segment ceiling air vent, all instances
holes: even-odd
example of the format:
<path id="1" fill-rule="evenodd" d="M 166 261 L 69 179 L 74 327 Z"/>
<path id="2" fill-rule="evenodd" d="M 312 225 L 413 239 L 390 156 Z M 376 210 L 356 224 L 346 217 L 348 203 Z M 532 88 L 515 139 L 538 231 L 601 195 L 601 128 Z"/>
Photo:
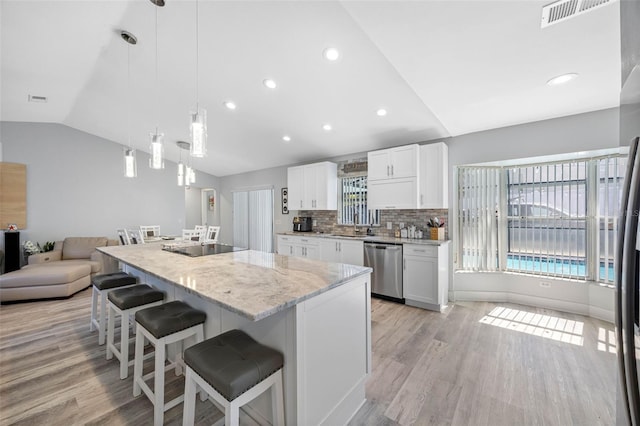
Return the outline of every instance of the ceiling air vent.
<path id="1" fill-rule="evenodd" d="M 542 12 L 541 28 L 543 28 L 593 10 L 611 3 L 616 0 L 561 0 L 543 7 Z"/>
<path id="2" fill-rule="evenodd" d="M 28 96 L 28 101 L 31 102 L 47 103 L 47 97 L 43 96 L 31 95 Z"/>

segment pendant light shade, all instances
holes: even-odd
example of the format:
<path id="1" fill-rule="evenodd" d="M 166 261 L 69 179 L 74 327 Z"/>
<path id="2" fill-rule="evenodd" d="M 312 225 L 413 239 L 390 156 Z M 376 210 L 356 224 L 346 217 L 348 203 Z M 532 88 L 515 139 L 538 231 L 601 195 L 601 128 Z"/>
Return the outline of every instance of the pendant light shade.
<path id="1" fill-rule="evenodd" d="M 180 150 L 180 157 L 179 162 L 177 166 L 177 180 L 178 186 L 182 186 L 189 185 L 188 174 L 188 168 L 182 161 L 182 150 L 189 150 L 190 146 L 189 142 L 183 141 L 177 141 L 176 143 Z"/>
<path id="2" fill-rule="evenodd" d="M 206 156 L 207 123 L 206 110 L 200 108 L 198 111 L 190 113 L 191 120 L 190 131 L 191 143 L 190 152 L 191 156 L 201 158 Z"/>
<path id="3" fill-rule="evenodd" d="M 127 146 L 124 150 L 124 176 L 129 178 L 133 178 L 137 177 L 137 170 L 136 151 Z"/>
<path id="4" fill-rule="evenodd" d="M 177 176 L 178 182 L 178 186 L 184 186 L 185 184 L 185 165 L 180 161 L 178 164 L 178 171 Z"/>
<path id="5" fill-rule="evenodd" d="M 150 147 L 151 156 L 149 160 L 149 164 L 150 168 L 155 169 L 164 169 L 164 133 L 151 133 L 150 138 L 151 142 Z"/>

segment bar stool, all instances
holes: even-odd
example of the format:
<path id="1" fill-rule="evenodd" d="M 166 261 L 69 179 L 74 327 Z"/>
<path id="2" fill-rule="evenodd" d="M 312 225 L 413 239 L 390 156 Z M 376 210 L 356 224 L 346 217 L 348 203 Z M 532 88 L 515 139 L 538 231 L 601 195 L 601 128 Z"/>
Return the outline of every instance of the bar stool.
<path id="1" fill-rule="evenodd" d="M 106 322 L 107 300 L 106 296 L 108 292 L 114 289 L 137 284 L 137 277 L 124 272 L 113 272 L 115 273 L 102 274 L 96 275 L 92 277 L 92 303 L 91 308 L 90 331 L 92 331 L 97 327 L 99 334 L 99 345 L 103 345 L 105 342 L 106 328 L 107 324 Z M 97 313 L 98 299 L 100 299 L 100 311 L 99 318 Z"/>
<path id="2" fill-rule="evenodd" d="M 162 304 L 164 297 L 164 293 L 148 285 L 144 284 L 114 290 L 108 293 L 109 308 L 109 314 L 107 332 L 107 342 L 106 359 L 109 360 L 115 355 L 120 362 L 120 379 L 125 379 L 128 375 L 128 369 L 129 365 L 133 365 L 133 360 L 129 362 L 129 322 L 135 312 L 150 307 Z M 115 319 L 116 315 L 121 315 L 121 341 L 119 350 L 115 345 L 114 338 Z"/>
<path id="3" fill-rule="evenodd" d="M 181 373 L 183 365 L 181 350 L 176 356 L 176 360 L 165 367 L 165 355 L 166 345 L 184 340 L 194 335 L 197 342 L 202 342 L 204 338 L 204 323 L 206 319 L 206 313 L 193 308 L 181 301 L 173 301 L 160 305 L 140 310 L 135 313 L 137 331 L 135 349 L 133 395 L 139 396 L 142 390 L 154 405 L 154 425 L 159 426 L 163 424 L 164 412 L 183 401 L 184 394 L 166 403 L 164 401 L 164 372 L 174 368 L 177 376 Z M 145 337 L 155 348 L 155 366 L 154 371 L 144 376 L 142 375 L 144 343 Z M 154 391 L 149 387 L 145 381 L 154 376 Z"/>
<path id="4" fill-rule="evenodd" d="M 196 384 L 218 404 L 224 408 L 225 426 L 237 426 L 239 422 L 239 408 L 271 388 L 273 425 L 284 425 L 283 383 L 282 379 L 283 355 L 276 350 L 260 344 L 241 330 L 231 330 L 186 349 L 184 355 L 186 369 L 183 420 L 183 426 L 194 425 Z"/>

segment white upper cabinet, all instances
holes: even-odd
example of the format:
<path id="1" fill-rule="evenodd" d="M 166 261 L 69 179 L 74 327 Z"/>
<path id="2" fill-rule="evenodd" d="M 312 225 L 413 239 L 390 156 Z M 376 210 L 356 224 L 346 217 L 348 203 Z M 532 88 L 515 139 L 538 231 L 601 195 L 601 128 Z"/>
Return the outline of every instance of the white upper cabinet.
<path id="1" fill-rule="evenodd" d="M 419 156 L 420 148 L 418 144 L 414 144 L 367 153 L 368 155 L 368 207 L 372 209 L 418 209 Z"/>
<path id="2" fill-rule="evenodd" d="M 289 210 L 337 210 L 337 164 L 329 162 L 322 162 L 307 165 L 288 168 Z"/>
<path id="3" fill-rule="evenodd" d="M 418 175 L 419 154 L 419 144 L 410 145 L 387 149 L 368 153 L 368 181 L 398 178 L 415 177 Z"/>
<path id="4" fill-rule="evenodd" d="M 439 142 L 420 146 L 420 172 L 419 183 L 420 193 L 419 208 L 432 209 L 443 209 L 448 208 L 448 148 L 445 143 Z"/>

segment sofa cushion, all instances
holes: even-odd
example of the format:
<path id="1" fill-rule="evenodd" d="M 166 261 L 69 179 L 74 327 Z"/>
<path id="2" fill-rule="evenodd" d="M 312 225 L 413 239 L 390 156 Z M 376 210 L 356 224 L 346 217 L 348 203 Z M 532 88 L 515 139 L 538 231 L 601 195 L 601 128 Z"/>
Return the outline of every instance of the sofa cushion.
<path id="1" fill-rule="evenodd" d="M 98 261 L 91 260 L 85 259 L 74 259 L 70 260 L 64 260 L 60 262 L 64 265 L 89 265 L 91 268 L 91 273 L 94 274 L 101 272 L 102 268 L 102 263 Z"/>
<path id="2" fill-rule="evenodd" d="M 65 238 L 62 250 L 62 260 L 77 259 L 89 259 L 94 251 L 96 247 L 102 247 L 106 246 L 108 241 L 106 237 L 69 237 Z"/>
<path id="3" fill-rule="evenodd" d="M 26 266 L 19 270 L 8 273 L 0 276 L 0 287 L 5 288 L 11 288 L 63 284 L 75 281 L 83 277 L 88 277 L 91 273 L 91 268 L 88 264 L 66 265 L 62 262 L 57 262 L 49 264 L 42 264 Z"/>

